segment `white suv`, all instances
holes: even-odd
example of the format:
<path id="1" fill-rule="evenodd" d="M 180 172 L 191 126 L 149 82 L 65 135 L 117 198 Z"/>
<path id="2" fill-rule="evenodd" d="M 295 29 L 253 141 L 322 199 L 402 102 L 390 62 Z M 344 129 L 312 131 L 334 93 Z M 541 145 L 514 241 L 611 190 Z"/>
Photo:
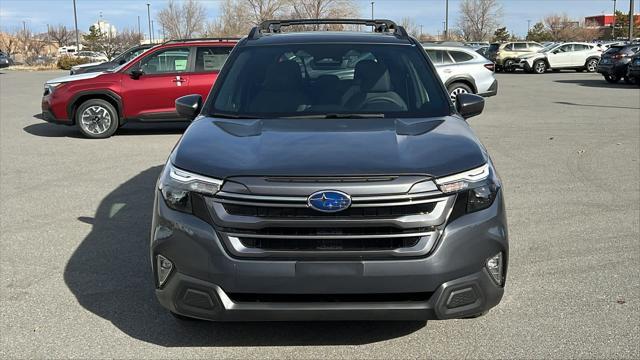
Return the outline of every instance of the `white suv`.
<path id="1" fill-rule="evenodd" d="M 449 92 L 451 99 L 455 102 L 457 95 L 464 93 L 472 93 L 487 97 L 496 95 L 498 90 L 498 83 L 494 76 L 495 64 L 491 61 L 476 52 L 471 48 L 467 47 L 436 45 L 425 45 L 424 48 L 426 52 L 435 66 L 441 80 Z"/>
<path id="2" fill-rule="evenodd" d="M 553 70 L 570 69 L 581 71 L 595 72 L 601 55 L 601 50 L 596 44 L 588 43 L 571 42 L 569 43 L 561 43 L 545 47 L 537 53 L 529 54 L 521 57 L 518 65 L 525 70 L 539 74 L 543 74 L 549 69 Z"/>

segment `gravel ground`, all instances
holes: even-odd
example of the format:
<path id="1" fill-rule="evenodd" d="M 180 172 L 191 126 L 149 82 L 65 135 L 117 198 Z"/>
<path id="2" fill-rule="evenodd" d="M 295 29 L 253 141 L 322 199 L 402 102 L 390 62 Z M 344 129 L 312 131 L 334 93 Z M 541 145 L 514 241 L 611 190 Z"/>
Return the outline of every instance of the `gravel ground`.
<path id="1" fill-rule="evenodd" d="M 177 322 L 155 302 L 147 250 L 154 180 L 184 127 L 130 126 L 107 140 L 85 140 L 72 128 L 47 124 L 33 116 L 39 113 L 43 81 L 61 75 L 57 72 L 3 72 L 0 81 L 0 358 L 428 358 L 640 358 L 640 90 L 636 87 L 606 84 L 600 75 L 568 72 L 542 75 L 499 74 L 500 94 L 487 100 L 485 113 L 469 121 L 489 150 L 505 184 L 511 246 L 508 282 L 503 302 L 486 316 L 471 320 L 431 321 L 424 323 L 375 322 L 323 323 L 235 323 Z"/>

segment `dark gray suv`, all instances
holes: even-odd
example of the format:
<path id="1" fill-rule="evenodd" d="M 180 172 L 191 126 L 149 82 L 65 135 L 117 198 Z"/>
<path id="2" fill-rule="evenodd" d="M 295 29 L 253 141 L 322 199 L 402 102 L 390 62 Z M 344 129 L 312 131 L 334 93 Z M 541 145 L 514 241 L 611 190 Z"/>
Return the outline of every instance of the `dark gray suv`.
<path id="1" fill-rule="evenodd" d="M 205 103 L 199 95 L 184 96 L 176 101 L 177 110 L 184 116 L 195 118 L 171 154 L 158 181 L 154 205 L 150 247 L 157 299 L 177 317 L 213 320 L 416 320 L 476 317 L 497 305 L 503 296 L 508 256 L 508 235 L 501 183 L 487 152 L 464 119 L 482 112 L 485 100 L 473 94 L 460 94 L 454 107 L 423 47 L 401 27 L 388 20 L 324 20 L 265 21 L 236 45 Z M 323 31 L 286 32 L 282 29 L 295 24 L 295 29 L 335 27 L 339 24 L 373 26 L 374 32 Z"/>

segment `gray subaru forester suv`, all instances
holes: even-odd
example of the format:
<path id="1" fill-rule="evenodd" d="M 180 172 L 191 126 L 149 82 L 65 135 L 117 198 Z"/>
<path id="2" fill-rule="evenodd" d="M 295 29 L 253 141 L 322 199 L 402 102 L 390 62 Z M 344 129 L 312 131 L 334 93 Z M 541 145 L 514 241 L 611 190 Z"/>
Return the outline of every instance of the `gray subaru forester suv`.
<path id="1" fill-rule="evenodd" d="M 206 101 L 194 94 L 176 100 L 176 109 L 180 114 L 194 119 L 170 155 L 156 186 L 150 248 L 157 298 L 175 317 L 214 320 L 417 320 L 477 317 L 497 305 L 503 296 L 508 258 L 508 234 L 501 182 L 483 145 L 479 142 L 465 119 L 483 112 L 484 98 L 471 94 L 461 94 L 454 105 L 420 43 L 399 26 L 388 20 L 322 20 L 270 20 L 253 29 L 232 51 Z M 333 28 L 344 25 L 372 26 L 373 31 L 283 31 L 293 25 L 296 30 Z"/>

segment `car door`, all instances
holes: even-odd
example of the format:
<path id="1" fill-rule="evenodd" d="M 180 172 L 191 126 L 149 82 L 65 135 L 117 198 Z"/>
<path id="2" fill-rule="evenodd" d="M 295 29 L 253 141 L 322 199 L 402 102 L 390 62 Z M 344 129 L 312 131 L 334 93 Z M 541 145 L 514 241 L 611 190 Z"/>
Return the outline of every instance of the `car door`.
<path id="1" fill-rule="evenodd" d="M 558 68 L 567 67 L 571 66 L 572 62 L 573 50 L 573 44 L 564 44 L 554 49 L 547 54 L 547 59 L 551 68 Z"/>
<path id="2" fill-rule="evenodd" d="M 162 48 L 144 57 L 131 66 L 123 73 L 122 82 L 123 111 L 125 118 L 146 121 L 182 120 L 175 110 L 175 99 L 190 93 L 188 71 L 192 65 L 191 61 L 192 57 L 190 47 L 176 47 Z"/>
<path id="3" fill-rule="evenodd" d="M 192 94 L 200 94 L 204 100 L 210 91 L 212 86 L 217 78 L 219 72 L 234 46 L 232 45 L 215 45 L 213 46 L 198 46 L 196 50 L 194 71 L 189 74 L 189 89 Z"/>
<path id="4" fill-rule="evenodd" d="M 435 66 L 439 76 L 442 82 L 446 83 L 451 76 L 453 72 L 451 65 L 453 64 L 453 61 L 446 50 L 434 49 L 425 49 L 428 55 Z"/>
<path id="5" fill-rule="evenodd" d="M 571 60 L 572 62 L 570 66 L 574 67 L 585 66 L 586 60 L 589 55 L 591 48 L 589 45 L 581 44 L 574 44 Z"/>

